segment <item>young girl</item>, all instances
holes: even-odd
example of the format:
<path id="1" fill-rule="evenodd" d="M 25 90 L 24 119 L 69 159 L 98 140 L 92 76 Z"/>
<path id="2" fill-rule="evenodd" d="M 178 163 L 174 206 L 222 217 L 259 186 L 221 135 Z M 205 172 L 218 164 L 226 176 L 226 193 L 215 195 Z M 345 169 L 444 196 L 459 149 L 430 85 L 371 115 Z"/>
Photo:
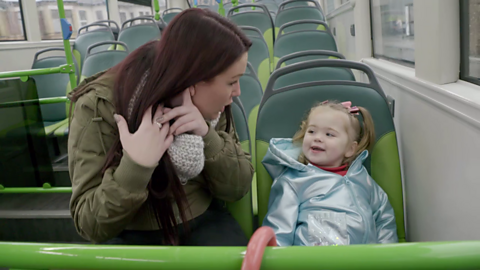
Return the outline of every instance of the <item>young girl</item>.
<path id="1" fill-rule="evenodd" d="M 267 153 L 262 162 L 274 181 L 272 185 L 269 202 L 269 210 L 262 224 L 275 230 L 278 246 L 304 245 L 308 246 L 325 245 L 339 245 L 398 242 L 394 212 L 384 191 L 371 177 L 362 163 L 368 156 L 368 149 L 375 141 L 374 127 L 371 115 L 364 107 L 351 107 L 351 102 L 340 103 L 326 101 L 312 108 L 306 120 L 302 122 L 300 131 L 291 139 L 272 139 Z M 363 120 L 362 126 L 359 120 L 360 113 Z"/>

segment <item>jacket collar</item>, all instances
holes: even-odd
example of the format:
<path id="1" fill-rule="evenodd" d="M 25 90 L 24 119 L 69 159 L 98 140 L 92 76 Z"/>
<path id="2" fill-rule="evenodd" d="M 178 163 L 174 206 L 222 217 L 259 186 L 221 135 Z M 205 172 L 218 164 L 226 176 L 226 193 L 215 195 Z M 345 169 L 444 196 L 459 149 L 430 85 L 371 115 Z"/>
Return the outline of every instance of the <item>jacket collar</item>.
<path id="1" fill-rule="evenodd" d="M 269 150 L 271 154 L 267 159 L 270 160 L 276 160 L 276 164 L 279 166 L 289 167 L 295 170 L 301 171 L 305 171 L 312 168 L 319 169 L 314 165 L 310 164 L 306 165 L 299 162 L 298 157 L 302 151 L 301 147 L 294 144 L 292 139 L 288 138 L 272 138 L 270 141 L 270 145 Z M 352 163 L 347 172 L 347 173 L 360 170 L 363 168 L 363 163 L 368 156 L 369 155 L 368 150 L 364 150 Z"/>

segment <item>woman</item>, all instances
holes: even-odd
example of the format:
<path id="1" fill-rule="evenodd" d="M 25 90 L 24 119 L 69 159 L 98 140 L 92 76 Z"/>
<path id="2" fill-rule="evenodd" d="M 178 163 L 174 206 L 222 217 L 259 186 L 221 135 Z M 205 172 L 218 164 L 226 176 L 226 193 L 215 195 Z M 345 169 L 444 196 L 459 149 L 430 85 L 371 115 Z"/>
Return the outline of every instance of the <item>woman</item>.
<path id="1" fill-rule="evenodd" d="M 249 190 L 253 173 L 250 156 L 242 151 L 233 126 L 230 105 L 233 97 L 240 95 L 239 79 L 246 69 L 247 53 L 251 43 L 235 25 L 215 13 L 200 9 L 189 9 L 176 16 L 166 29 L 160 41 L 152 41 L 134 51 L 122 62 L 108 71 L 88 78 L 71 93 L 70 97 L 76 104 L 70 127 L 69 144 L 69 168 L 73 191 L 70 208 L 77 230 L 81 236 L 95 243 L 149 245 L 244 246 L 248 241 L 238 224 L 228 212 L 216 199 L 231 202 L 241 199 Z"/>

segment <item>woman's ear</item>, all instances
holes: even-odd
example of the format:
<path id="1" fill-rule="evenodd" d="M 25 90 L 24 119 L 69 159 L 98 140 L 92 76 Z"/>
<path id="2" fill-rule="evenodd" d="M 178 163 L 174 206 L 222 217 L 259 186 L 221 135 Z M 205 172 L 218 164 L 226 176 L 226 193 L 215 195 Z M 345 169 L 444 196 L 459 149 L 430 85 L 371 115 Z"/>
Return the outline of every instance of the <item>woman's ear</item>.
<path id="1" fill-rule="evenodd" d="M 195 95 L 196 91 L 196 86 L 195 85 L 190 87 L 189 88 L 189 89 L 191 97 L 193 97 Z"/>

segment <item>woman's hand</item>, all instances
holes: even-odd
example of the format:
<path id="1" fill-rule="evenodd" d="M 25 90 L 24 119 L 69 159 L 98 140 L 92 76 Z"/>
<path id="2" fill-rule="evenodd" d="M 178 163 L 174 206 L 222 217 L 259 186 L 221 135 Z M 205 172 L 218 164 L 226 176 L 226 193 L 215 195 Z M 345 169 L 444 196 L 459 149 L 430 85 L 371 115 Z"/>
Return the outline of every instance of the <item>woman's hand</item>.
<path id="1" fill-rule="evenodd" d="M 163 112 L 161 105 L 157 109 L 152 122 L 152 107 L 149 107 L 143 116 L 142 121 L 137 131 L 133 134 L 130 134 L 127 123 L 121 115 L 114 115 L 119 130 L 120 140 L 124 150 L 127 152 L 131 159 L 140 165 L 147 167 L 151 167 L 157 164 L 165 152 L 169 147 L 173 141 L 173 135 L 169 134 L 169 122 L 160 125 Z"/>
<path id="2" fill-rule="evenodd" d="M 181 106 L 172 109 L 168 108 L 164 108 L 164 113 L 163 117 L 162 124 L 167 123 L 172 119 L 175 119 L 175 121 L 170 128 L 170 134 L 177 135 L 188 132 L 193 132 L 191 133 L 204 137 L 208 132 L 208 126 L 202 115 L 198 109 L 193 103 L 191 97 L 189 88 L 182 93 L 183 101 Z"/>

